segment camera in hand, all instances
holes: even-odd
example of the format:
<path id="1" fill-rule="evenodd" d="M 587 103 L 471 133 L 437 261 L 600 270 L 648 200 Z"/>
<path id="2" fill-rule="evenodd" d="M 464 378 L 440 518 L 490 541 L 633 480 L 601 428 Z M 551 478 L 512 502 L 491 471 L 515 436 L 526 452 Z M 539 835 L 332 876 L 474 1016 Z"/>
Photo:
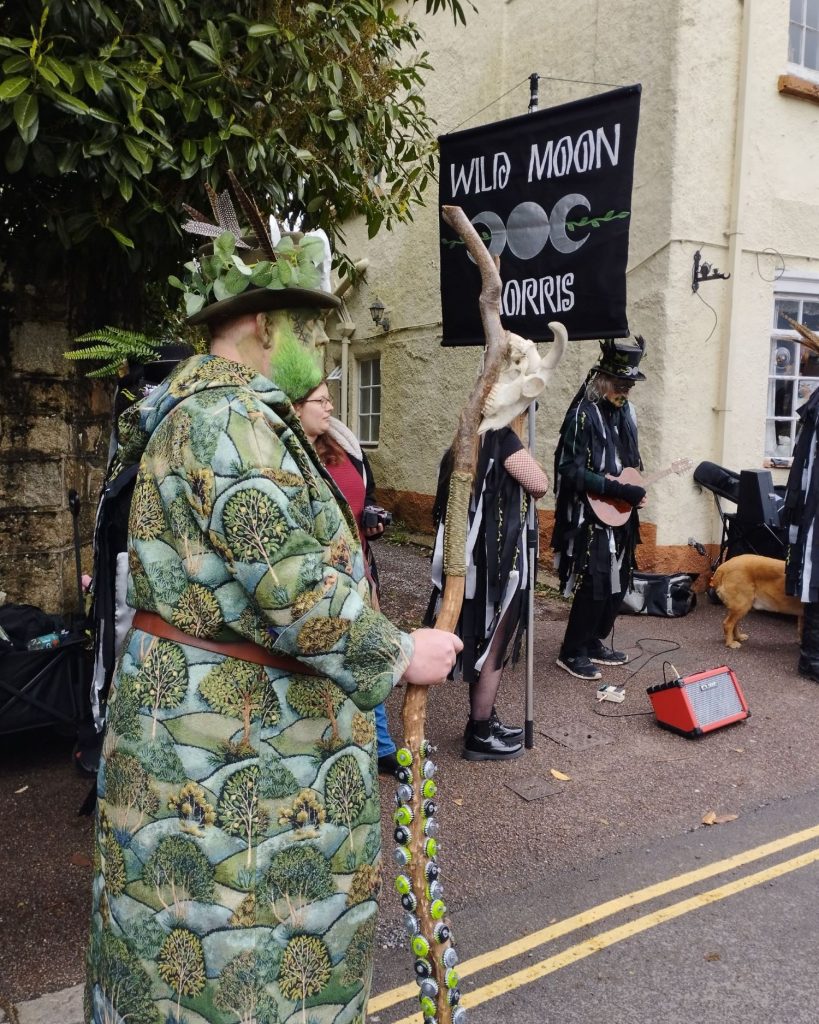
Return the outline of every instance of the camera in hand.
<path id="1" fill-rule="evenodd" d="M 377 505 L 369 505 L 364 508 L 362 516 L 362 524 L 365 529 L 372 529 L 376 528 L 380 525 L 385 528 L 391 524 L 393 518 L 392 513 Z"/>

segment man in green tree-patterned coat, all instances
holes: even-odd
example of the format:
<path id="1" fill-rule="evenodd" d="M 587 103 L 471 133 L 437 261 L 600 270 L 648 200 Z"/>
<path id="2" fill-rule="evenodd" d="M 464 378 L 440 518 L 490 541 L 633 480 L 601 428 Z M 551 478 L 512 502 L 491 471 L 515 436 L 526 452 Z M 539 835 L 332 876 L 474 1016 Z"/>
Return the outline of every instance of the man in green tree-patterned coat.
<path id="1" fill-rule="evenodd" d="M 193 320 L 209 324 L 212 352 L 189 359 L 129 413 L 121 428 L 120 463 L 140 461 L 129 526 L 129 603 L 137 610 L 112 689 L 98 783 L 99 797 L 85 1017 L 88 1024 L 202 1024 L 355 1023 L 365 1021 L 379 888 L 379 803 L 372 710 L 401 678 L 424 685 L 446 677 L 461 643 L 451 634 L 424 629 L 406 635 L 370 607 L 368 582 L 353 517 L 310 445 L 290 404 L 273 380 L 277 351 L 312 340 L 335 296 L 317 287 L 321 250 L 308 239 L 264 239 L 261 253 L 240 249 L 235 234 L 218 232 L 212 255 L 193 264 L 185 296 Z"/>

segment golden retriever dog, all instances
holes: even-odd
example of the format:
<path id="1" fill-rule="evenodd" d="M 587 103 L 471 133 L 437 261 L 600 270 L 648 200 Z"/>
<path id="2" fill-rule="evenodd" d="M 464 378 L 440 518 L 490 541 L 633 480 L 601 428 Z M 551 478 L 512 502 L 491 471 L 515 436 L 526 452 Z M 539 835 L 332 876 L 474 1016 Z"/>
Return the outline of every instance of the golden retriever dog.
<path id="1" fill-rule="evenodd" d="M 752 554 L 744 554 L 730 558 L 718 567 L 711 580 L 712 587 L 728 611 L 723 621 L 723 628 L 726 648 L 738 649 L 749 636 L 740 630 L 740 622 L 751 609 L 767 611 L 798 616 L 799 637 L 801 641 L 803 605 L 799 599 L 785 594 L 785 561 Z"/>

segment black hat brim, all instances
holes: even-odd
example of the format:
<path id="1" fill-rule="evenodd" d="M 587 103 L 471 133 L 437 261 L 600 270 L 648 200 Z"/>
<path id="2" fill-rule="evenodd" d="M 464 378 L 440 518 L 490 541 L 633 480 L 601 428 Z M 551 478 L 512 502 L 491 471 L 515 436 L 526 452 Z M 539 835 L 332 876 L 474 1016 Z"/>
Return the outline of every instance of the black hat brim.
<path id="1" fill-rule="evenodd" d="M 198 312 L 187 318 L 187 322 L 192 325 L 207 324 L 251 313 L 257 313 L 275 309 L 294 308 L 311 308 L 334 309 L 340 306 L 341 300 L 333 294 L 313 289 L 290 287 L 279 289 L 259 288 L 251 286 L 241 293 L 205 306 Z"/>
<path id="2" fill-rule="evenodd" d="M 647 379 L 645 374 L 638 370 L 636 373 L 631 374 L 616 370 L 616 369 L 597 364 L 592 368 L 598 372 L 617 379 L 635 382 L 645 381 Z"/>

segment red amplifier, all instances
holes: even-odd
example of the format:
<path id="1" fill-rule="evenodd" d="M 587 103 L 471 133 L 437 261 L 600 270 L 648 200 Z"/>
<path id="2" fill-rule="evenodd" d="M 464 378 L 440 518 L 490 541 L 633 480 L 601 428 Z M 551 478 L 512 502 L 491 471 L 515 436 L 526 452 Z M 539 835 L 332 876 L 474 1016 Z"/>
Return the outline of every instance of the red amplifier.
<path id="1" fill-rule="evenodd" d="M 740 685 L 733 671 L 725 666 L 716 668 L 658 684 L 647 689 L 657 722 L 660 726 L 689 737 L 695 737 L 749 717 L 750 713 Z"/>

